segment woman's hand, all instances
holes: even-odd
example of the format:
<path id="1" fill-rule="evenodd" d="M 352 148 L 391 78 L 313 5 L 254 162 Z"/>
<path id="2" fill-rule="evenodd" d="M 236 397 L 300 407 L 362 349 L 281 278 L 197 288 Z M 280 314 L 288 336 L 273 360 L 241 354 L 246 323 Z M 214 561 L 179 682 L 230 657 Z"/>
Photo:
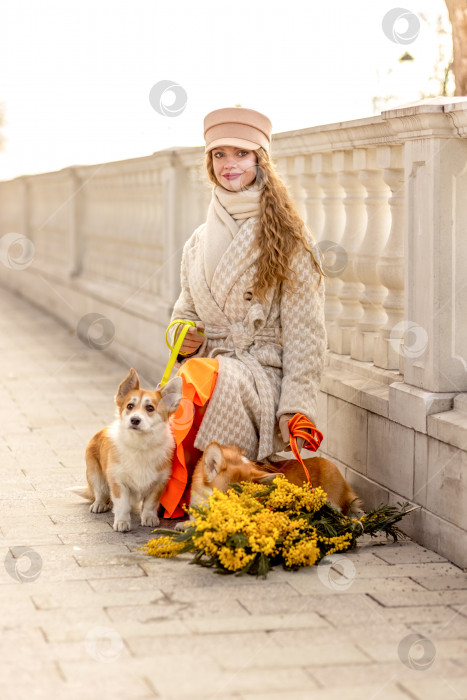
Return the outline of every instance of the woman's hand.
<path id="1" fill-rule="evenodd" d="M 202 321 L 196 321 L 196 328 L 190 327 L 186 334 L 183 342 L 179 352 L 181 354 L 191 354 L 196 352 L 202 344 L 204 339 L 197 331 L 204 331 L 205 326 Z"/>
<path id="2" fill-rule="evenodd" d="M 289 420 L 293 417 L 294 414 L 283 414 L 279 419 L 279 427 L 283 441 L 287 444 L 290 442 L 290 435 L 288 425 Z M 301 450 L 305 441 L 304 438 L 298 437 L 296 441 L 297 443 L 297 447 L 299 451 Z"/>

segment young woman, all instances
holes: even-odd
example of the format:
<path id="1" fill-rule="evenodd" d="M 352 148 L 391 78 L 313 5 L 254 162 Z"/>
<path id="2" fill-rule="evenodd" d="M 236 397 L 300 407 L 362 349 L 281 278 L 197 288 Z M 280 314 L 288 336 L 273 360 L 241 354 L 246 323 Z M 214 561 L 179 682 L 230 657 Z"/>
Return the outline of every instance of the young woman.
<path id="1" fill-rule="evenodd" d="M 178 456 L 189 470 L 210 441 L 239 445 L 252 460 L 263 460 L 287 448 L 289 441 L 288 421 L 296 413 L 302 413 L 315 425 L 317 395 L 324 362 L 326 339 L 324 320 L 324 282 L 321 268 L 312 250 L 314 239 L 306 228 L 272 162 L 269 153 L 272 125 L 266 116 L 254 110 L 242 108 L 227 108 L 208 113 L 204 122 L 206 169 L 213 188 L 206 222 L 197 228 L 184 246 L 181 268 L 181 293 L 174 307 L 172 319 L 191 320 L 197 325 L 187 333 L 178 357 L 187 397 L 182 412 L 182 430 L 176 439 Z M 175 502 L 179 503 L 187 480 L 186 469 L 175 469 L 164 500 L 166 514 L 176 518 Z M 187 402 L 196 409 L 187 422 Z"/>

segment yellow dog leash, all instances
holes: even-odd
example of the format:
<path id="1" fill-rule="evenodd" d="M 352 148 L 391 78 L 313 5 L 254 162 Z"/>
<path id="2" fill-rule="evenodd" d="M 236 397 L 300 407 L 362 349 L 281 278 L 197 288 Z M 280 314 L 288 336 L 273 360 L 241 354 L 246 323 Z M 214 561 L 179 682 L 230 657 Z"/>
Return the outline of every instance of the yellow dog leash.
<path id="1" fill-rule="evenodd" d="M 167 382 L 169 378 L 177 357 L 180 354 L 184 356 L 192 354 L 193 353 L 180 353 L 181 346 L 189 329 L 192 327 L 196 328 L 196 322 L 188 320 L 178 319 L 174 319 L 169 325 L 166 330 L 165 341 L 167 346 L 171 352 L 170 357 L 160 382 L 158 388 L 162 386 Z M 177 326 L 174 337 L 175 341 L 173 347 L 168 340 L 168 335 L 170 328 L 175 325 Z M 206 335 L 202 331 L 198 330 L 197 332 L 202 335 Z"/>

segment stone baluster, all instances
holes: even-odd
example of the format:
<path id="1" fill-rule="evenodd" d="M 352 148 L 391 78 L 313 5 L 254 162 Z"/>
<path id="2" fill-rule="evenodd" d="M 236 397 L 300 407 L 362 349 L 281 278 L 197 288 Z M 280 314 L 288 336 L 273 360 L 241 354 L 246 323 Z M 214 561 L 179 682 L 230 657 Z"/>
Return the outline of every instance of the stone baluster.
<path id="1" fill-rule="evenodd" d="M 317 174 L 312 172 L 312 165 L 311 156 L 305 157 L 304 172 L 300 177 L 301 185 L 306 192 L 304 201 L 305 211 L 305 215 L 304 219 L 308 227 L 311 231 L 316 241 L 321 240 L 324 226 L 323 192 L 317 181 Z"/>
<path id="2" fill-rule="evenodd" d="M 363 290 L 363 286 L 358 277 L 355 268 L 357 254 L 364 236 L 367 224 L 367 213 L 365 205 L 366 190 L 359 180 L 354 161 L 354 151 L 343 151 L 335 154 L 334 161 L 340 183 L 345 191 L 344 206 L 346 216 L 344 233 L 339 247 L 336 252 L 336 259 L 333 274 L 342 280 L 342 286 L 339 295 L 343 310 L 336 320 L 336 324 L 330 329 L 329 346 L 332 351 L 341 354 L 350 354 L 351 333 L 364 311 L 359 300 Z"/>
<path id="3" fill-rule="evenodd" d="M 162 207 L 163 245 L 165 263 L 163 267 L 163 273 L 164 284 L 163 297 L 170 309 L 172 301 L 177 297 L 179 288 L 179 271 L 171 264 L 172 260 L 180 254 L 178 247 L 176 232 L 179 228 L 180 209 L 178 205 L 179 197 L 179 192 L 177 172 L 178 161 L 171 153 L 160 165 L 159 175 L 162 187 L 163 196 L 161 205 Z"/>
<path id="4" fill-rule="evenodd" d="M 195 148 L 191 149 L 181 149 L 173 153 L 173 187 L 177 194 L 174 204 L 177 212 L 174 216 L 173 237 L 171 244 L 172 257 L 169 261 L 164 250 L 164 258 L 167 262 L 175 271 L 172 281 L 172 306 L 177 298 L 180 290 L 180 268 L 183 246 L 196 228 L 206 220 L 211 194 L 212 186 L 205 173 L 203 149 Z"/>
<path id="5" fill-rule="evenodd" d="M 192 190 L 192 205 L 189 218 L 190 220 L 189 229 L 185 234 L 187 239 L 194 229 L 206 220 L 207 213 L 211 195 L 211 189 L 213 186 L 208 180 L 200 175 L 198 168 L 191 168 L 189 174 L 190 187 Z"/>
<path id="6" fill-rule="evenodd" d="M 400 344 L 404 334 L 404 186 L 403 151 L 402 147 L 389 147 L 378 149 L 379 161 L 383 171 L 383 178 L 391 191 L 389 202 L 391 214 L 391 225 L 389 237 L 377 265 L 377 272 L 382 283 L 388 290 L 387 296 L 382 305 L 387 315 L 387 322 L 376 337 L 374 351 L 374 364 L 380 368 L 396 370 L 400 368 L 403 373 L 402 361 L 403 356 L 400 350 Z"/>
<path id="7" fill-rule="evenodd" d="M 27 238 L 31 239 L 30 212 L 31 205 L 30 186 L 28 176 L 22 176 L 19 178 L 20 196 L 20 203 L 19 212 L 20 216 L 19 221 L 19 232 Z"/>
<path id="8" fill-rule="evenodd" d="M 68 272 L 71 277 L 79 276 L 82 271 L 83 246 L 82 227 L 83 201 L 84 195 L 81 180 L 75 167 L 69 167 L 69 195 L 68 218 L 69 252 L 69 268 Z"/>
<path id="9" fill-rule="evenodd" d="M 305 222 L 307 217 L 306 206 L 307 192 L 304 186 L 303 177 L 305 170 L 305 156 L 293 156 L 286 158 L 280 158 L 277 163 L 280 164 L 280 173 L 287 185 L 289 193 L 294 203 L 299 214 Z"/>
<path id="10" fill-rule="evenodd" d="M 364 285 L 364 290 L 360 299 L 363 309 L 363 315 L 359 320 L 356 328 L 351 331 L 351 357 L 361 361 L 373 361 L 375 337 L 381 328 L 386 323 L 387 317 L 382 304 L 387 294 L 387 290 L 381 283 L 377 270 L 377 264 L 388 237 L 390 228 L 390 213 L 388 202 L 390 191 L 383 179 L 382 172 L 377 160 L 377 149 L 356 149 L 355 154 L 355 163 L 359 170 L 359 177 L 367 192 L 365 203 L 367 210 L 367 225 L 365 235 L 356 258 L 355 269 L 359 279 Z"/>
<path id="11" fill-rule="evenodd" d="M 324 270 L 333 266 L 335 262 L 333 252 L 336 245 L 340 242 L 345 227 L 345 213 L 343 203 L 344 192 L 338 180 L 338 176 L 333 167 L 333 154 L 313 154 L 312 159 L 312 169 L 317 175 L 317 181 L 323 192 L 324 225 L 318 245 Z M 342 282 L 337 277 L 327 276 L 325 280 L 326 298 L 325 305 L 326 329 L 329 337 L 331 333 L 331 329 L 341 312 L 342 308 L 339 297 Z"/>

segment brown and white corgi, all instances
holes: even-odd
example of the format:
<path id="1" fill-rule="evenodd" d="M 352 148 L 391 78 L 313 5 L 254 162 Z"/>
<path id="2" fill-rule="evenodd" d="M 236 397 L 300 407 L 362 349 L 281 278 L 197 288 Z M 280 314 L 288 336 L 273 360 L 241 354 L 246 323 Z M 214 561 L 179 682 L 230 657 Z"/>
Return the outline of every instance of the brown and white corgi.
<path id="1" fill-rule="evenodd" d="M 117 418 L 113 424 L 99 431 L 90 441 L 86 450 L 86 475 L 88 486 L 85 490 L 76 488 L 69 489 L 91 501 L 90 512 L 97 513 L 108 511 L 113 507 L 114 517 L 113 530 L 124 532 L 131 530 L 131 503 L 142 501 L 141 525 L 155 528 L 159 525 L 158 510 L 160 500 L 170 476 L 175 443 L 169 424 L 169 416 L 177 410 L 182 396 L 182 378 L 175 377 L 157 391 L 141 390 L 138 374 L 133 368 L 119 386 L 114 400 L 117 406 Z"/>
<path id="2" fill-rule="evenodd" d="M 236 445 L 222 446 L 215 442 L 210 442 L 196 466 L 193 474 L 190 505 L 196 506 L 206 501 L 214 488 L 225 492 L 230 484 L 242 481 L 251 481 L 261 483 L 269 483 L 281 472 L 287 479 L 297 485 L 302 486 L 306 479 L 303 468 L 297 460 L 291 459 L 276 462 L 272 465 L 251 462 Z M 321 457 L 304 459 L 313 486 L 321 486 L 326 493 L 331 504 L 341 509 L 344 513 L 357 511 L 362 504 L 353 490 L 344 479 L 336 466 L 330 461 Z"/>

